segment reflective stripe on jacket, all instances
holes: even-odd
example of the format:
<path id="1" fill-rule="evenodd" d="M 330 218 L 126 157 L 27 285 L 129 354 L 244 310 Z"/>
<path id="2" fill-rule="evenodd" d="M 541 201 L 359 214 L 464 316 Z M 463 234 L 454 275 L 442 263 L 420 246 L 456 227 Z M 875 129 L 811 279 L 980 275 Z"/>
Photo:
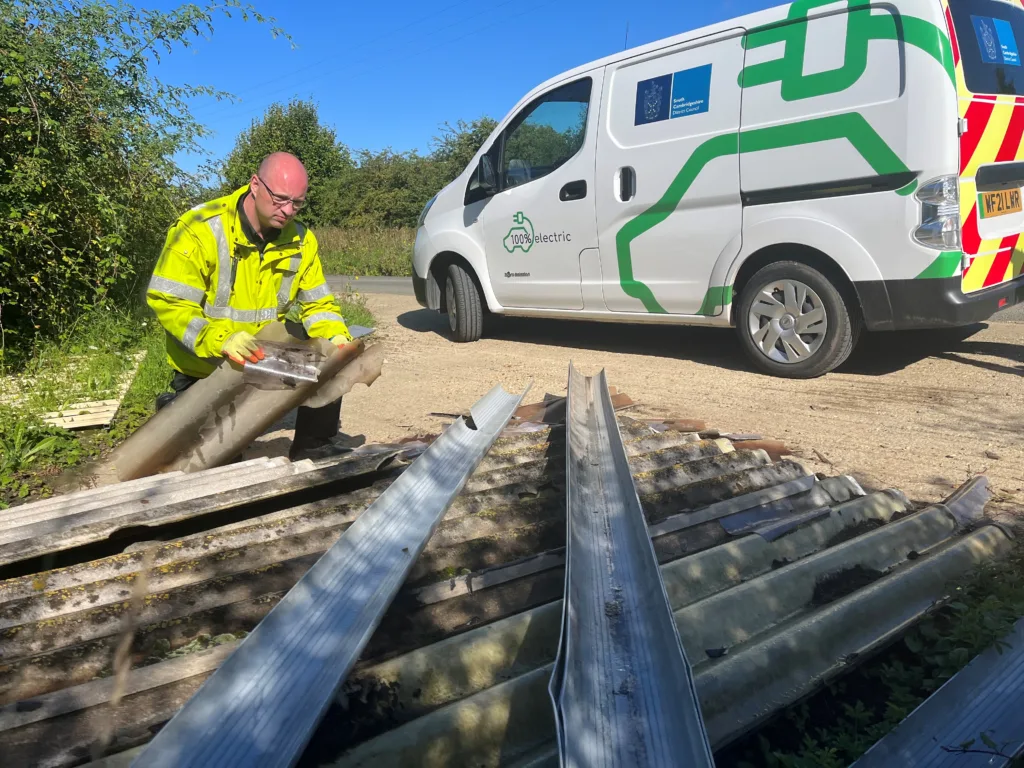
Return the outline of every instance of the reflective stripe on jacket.
<path id="1" fill-rule="evenodd" d="M 282 320 L 297 301 L 303 326 L 311 337 L 332 338 L 339 335 L 351 338 L 336 301 L 325 280 L 318 253 L 318 245 L 313 232 L 297 221 L 290 222 L 262 253 L 245 237 L 237 213 L 237 201 L 248 189 L 248 185 L 227 196 L 202 204 L 180 217 L 170 229 L 147 290 L 147 301 L 166 331 L 168 360 L 172 367 L 187 375 L 203 378 L 214 370 L 225 339 L 242 329 L 254 334 L 272 320 Z"/>

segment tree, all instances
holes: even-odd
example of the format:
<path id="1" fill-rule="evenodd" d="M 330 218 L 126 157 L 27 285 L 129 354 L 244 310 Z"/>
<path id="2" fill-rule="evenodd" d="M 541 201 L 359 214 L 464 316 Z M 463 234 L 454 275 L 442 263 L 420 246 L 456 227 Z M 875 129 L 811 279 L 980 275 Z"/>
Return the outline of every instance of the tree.
<path id="1" fill-rule="evenodd" d="M 461 174 L 497 126 L 497 120 L 484 116 L 469 123 L 459 120 L 454 127 L 447 123 L 443 124 L 441 135 L 434 138 L 431 158 L 439 164 L 441 174 L 446 184 Z"/>
<path id="2" fill-rule="evenodd" d="M 151 76 L 149 64 L 177 47 L 186 47 L 212 30 L 213 13 L 234 10 L 247 19 L 272 22 L 233 0 L 202 7 L 189 3 L 169 12 L 139 10 L 128 4 L 103 0 L 9 0 L 0 4 L 0 362 L 25 352 L 40 334 L 60 334 L 82 311 L 125 300 L 156 259 L 165 231 L 199 184 L 175 164 L 173 157 L 180 152 L 201 152 L 196 141 L 206 132 L 191 116 L 188 99 L 197 95 L 223 96 L 206 87 L 174 87 Z"/>
<path id="3" fill-rule="evenodd" d="M 286 151 L 295 155 L 303 162 L 309 175 L 308 205 L 302 212 L 301 220 L 313 226 L 326 223 L 333 213 L 323 203 L 324 190 L 330 181 L 340 178 L 354 166 L 348 148 L 338 142 L 334 130 L 320 123 L 317 105 L 310 101 L 293 100 L 286 106 L 276 103 L 269 107 L 261 119 L 253 121 L 250 127 L 239 135 L 234 148 L 223 165 L 222 174 L 226 181 L 225 192 L 245 185 L 256 171 L 262 159 L 273 152 Z"/>
<path id="4" fill-rule="evenodd" d="M 329 207 L 333 213 L 332 223 L 339 225 L 376 228 L 385 227 L 413 226 L 426 201 L 444 185 L 437 163 L 430 158 L 421 157 L 414 152 L 402 154 L 386 149 L 379 152 L 363 150 L 357 154 L 358 166 L 330 181 L 327 193 L 331 200 Z"/>
<path id="5" fill-rule="evenodd" d="M 388 148 L 378 152 L 363 150 L 356 153 L 354 166 L 329 181 L 324 192 L 326 210 L 330 211 L 329 223 L 344 226 L 377 228 L 386 227 L 414 226 L 425 203 L 440 190 L 461 174 L 496 125 L 493 119 L 482 117 L 468 124 L 461 120 L 454 127 L 445 123 L 440 134 L 432 140 L 433 150 L 426 158 L 414 152 L 397 153 Z"/>

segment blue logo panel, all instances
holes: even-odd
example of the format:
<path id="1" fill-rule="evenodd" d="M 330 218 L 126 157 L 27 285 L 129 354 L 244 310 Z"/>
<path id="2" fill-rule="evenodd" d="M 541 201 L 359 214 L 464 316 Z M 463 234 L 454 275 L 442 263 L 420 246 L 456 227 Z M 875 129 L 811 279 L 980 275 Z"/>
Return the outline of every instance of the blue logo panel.
<path id="1" fill-rule="evenodd" d="M 672 86 L 672 75 L 665 75 L 639 82 L 637 86 L 635 113 L 635 125 L 640 125 L 667 120 L 670 113 L 670 102 Z"/>
<path id="2" fill-rule="evenodd" d="M 971 15 L 971 19 L 976 33 L 981 58 L 984 63 L 993 64 L 1003 64 L 1017 67 L 1021 66 L 1021 58 L 1012 25 L 1005 20 Z"/>
<path id="3" fill-rule="evenodd" d="M 675 118 L 708 112 L 710 97 L 712 64 L 702 66 L 678 72 L 673 75 L 671 118 Z"/>

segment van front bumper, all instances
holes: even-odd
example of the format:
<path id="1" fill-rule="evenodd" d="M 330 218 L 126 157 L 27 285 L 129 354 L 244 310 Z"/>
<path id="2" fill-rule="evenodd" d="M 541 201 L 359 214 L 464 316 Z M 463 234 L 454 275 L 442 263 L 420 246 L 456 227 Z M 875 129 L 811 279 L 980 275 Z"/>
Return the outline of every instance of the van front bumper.
<path id="1" fill-rule="evenodd" d="M 901 330 L 958 327 L 985 321 L 997 312 L 1024 302 L 1024 276 L 969 294 L 964 294 L 961 289 L 961 276 L 949 278 L 858 282 L 856 285 L 867 330 Z"/>
<path id="2" fill-rule="evenodd" d="M 418 303 L 423 307 L 427 307 L 427 280 L 418 276 L 414 272 L 412 276 L 412 280 L 415 297 Z"/>

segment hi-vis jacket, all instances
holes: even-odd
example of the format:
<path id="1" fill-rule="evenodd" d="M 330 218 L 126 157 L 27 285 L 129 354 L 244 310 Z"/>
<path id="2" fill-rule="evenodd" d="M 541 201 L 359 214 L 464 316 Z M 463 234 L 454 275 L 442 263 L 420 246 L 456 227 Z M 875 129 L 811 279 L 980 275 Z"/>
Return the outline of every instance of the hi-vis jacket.
<path id="1" fill-rule="evenodd" d="M 319 258 L 317 240 L 309 229 L 295 220 L 289 223 L 274 241 L 266 245 L 263 254 L 245 237 L 237 213 L 237 201 L 248 190 L 248 185 L 227 196 L 202 204 L 182 216 L 170 229 L 161 254 L 148 287 L 147 300 L 167 334 L 168 363 L 183 374 L 203 378 L 212 372 L 225 339 L 242 329 L 254 334 L 271 321 L 282 320 L 297 300 L 301 321 L 311 337 L 333 338 L 338 335 L 351 338 L 336 301 L 325 280 Z"/>

